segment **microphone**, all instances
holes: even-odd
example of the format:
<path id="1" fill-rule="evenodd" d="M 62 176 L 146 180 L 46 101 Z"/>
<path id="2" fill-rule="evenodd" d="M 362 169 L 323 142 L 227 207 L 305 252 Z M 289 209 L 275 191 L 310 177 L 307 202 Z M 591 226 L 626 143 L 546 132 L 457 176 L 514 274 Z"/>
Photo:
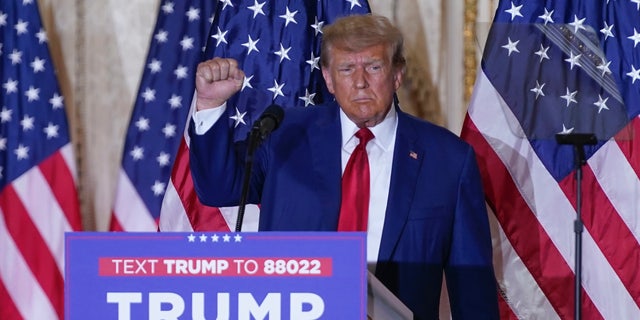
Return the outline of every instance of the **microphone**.
<path id="1" fill-rule="evenodd" d="M 597 140 L 595 135 L 591 133 L 571 133 L 567 134 L 556 134 L 555 138 L 557 143 L 563 145 L 593 145 L 597 144 Z"/>
<path id="2" fill-rule="evenodd" d="M 255 121 L 249 135 L 247 152 L 245 159 L 245 168 L 237 219 L 235 231 L 240 232 L 242 228 L 246 204 L 248 198 L 250 179 L 252 168 L 254 153 L 259 144 L 274 130 L 279 126 L 284 116 L 284 112 L 281 106 L 274 104 L 268 106 L 257 121 Z"/>
<path id="3" fill-rule="evenodd" d="M 584 145 L 596 145 L 598 141 L 597 140 L 595 134 L 589 133 L 574 133 L 564 134 L 560 133 L 555 135 L 556 141 L 559 145 L 573 145 L 575 153 L 575 163 L 578 168 L 586 163 L 586 158 L 584 150 Z"/>
<path id="4" fill-rule="evenodd" d="M 254 122 L 252 130 L 256 130 L 260 135 L 261 140 L 263 140 L 273 131 L 278 128 L 284 116 L 284 112 L 282 107 L 275 104 L 273 104 L 267 107 L 258 120 Z"/>

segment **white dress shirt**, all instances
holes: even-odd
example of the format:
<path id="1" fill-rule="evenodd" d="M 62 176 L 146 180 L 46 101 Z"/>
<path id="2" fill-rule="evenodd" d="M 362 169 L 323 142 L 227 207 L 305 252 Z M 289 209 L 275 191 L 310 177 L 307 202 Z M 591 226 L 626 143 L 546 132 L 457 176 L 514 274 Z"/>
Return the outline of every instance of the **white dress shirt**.
<path id="1" fill-rule="evenodd" d="M 375 137 L 367 144 L 367 149 L 370 171 L 370 193 L 367 238 L 367 259 L 369 268 L 373 269 L 377 260 L 382 235 L 389 192 L 397 123 L 397 114 L 393 105 L 384 120 L 376 126 L 369 128 Z M 342 134 L 342 169 L 343 173 L 351 154 L 360 141 L 355 135 L 359 128 L 340 109 L 340 115 Z"/>

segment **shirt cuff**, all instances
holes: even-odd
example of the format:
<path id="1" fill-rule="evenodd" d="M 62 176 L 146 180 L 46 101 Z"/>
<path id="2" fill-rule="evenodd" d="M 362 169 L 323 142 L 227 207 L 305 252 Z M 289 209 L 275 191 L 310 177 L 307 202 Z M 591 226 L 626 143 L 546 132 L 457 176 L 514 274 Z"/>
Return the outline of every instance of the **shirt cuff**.
<path id="1" fill-rule="evenodd" d="M 219 107 L 197 111 L 194 111 L 192 117 L 194 121 L 195 125 L 195 133 L 198 135 L 202 135 L 206 133 L 220 118 L 226 109 L 226 103 L 225 103 Z"/>

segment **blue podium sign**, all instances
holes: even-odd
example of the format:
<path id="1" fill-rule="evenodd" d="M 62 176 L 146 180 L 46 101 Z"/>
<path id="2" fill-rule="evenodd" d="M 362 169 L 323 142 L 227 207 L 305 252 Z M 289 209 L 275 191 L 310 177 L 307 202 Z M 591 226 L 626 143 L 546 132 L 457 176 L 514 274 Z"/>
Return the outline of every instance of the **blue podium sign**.
<path id="1" fill-rule="evenodd" d="M 322 232 L 183 233 L 120 233 L 74 232 L 65 234 L 66 249 L 65 266 L 65 319 L 219 319 L 290 319 L 295 320 L 318 319 L 366 319 L 367 290 L 366 257 L 366 233 Z"/>

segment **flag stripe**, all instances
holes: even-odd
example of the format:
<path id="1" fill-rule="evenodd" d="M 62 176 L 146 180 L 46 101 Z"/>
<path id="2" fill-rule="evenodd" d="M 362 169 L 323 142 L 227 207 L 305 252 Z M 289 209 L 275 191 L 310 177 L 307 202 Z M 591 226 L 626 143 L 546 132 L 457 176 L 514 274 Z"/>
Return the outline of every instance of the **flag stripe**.
<path id="1" fill-rule="evenodd" d="M 119 177 L 116 192 L 116 199 L 114 209 L 114 214 L 113 218 L 117 220 L 117 225 L 127 231 L 153 231 L 157 229 L 156 223 L 136 189 L 134 185 L 125 171 L 121 169 L 119 172 Z"/>
<path id="2" fill-rule="evenodd" d="M 584 192 L 590 197 L 583 201 L 583 216 L 586 228 L 593 234 L 601 249 L 631 295 L 637 306 L 640 302 L 640 278 L 636 276 L 637 270 L 636 266 L 640 265 L 640 246 L 638 242 L 637 224 L 633 223 L 633 214 L 638 212 L 634 199 L 640 199 L 640 184 L 636 175 L 616 143 L 608 143 L 588 160 L 589 165 L 585 169 L 585 184 L 587 188 Z"/>
<path id="3" fill-rule="evenodd" d="M 491 83 L 483 75 L 479 75 L 476 98 L 485 102 L 482 113 L 470 111 L 470 117 L 477 128 L 468 131 L 478 130 L 492 146 L 481 147 L 476 138 L 472 143 L 481 150 L 481 158 L 488 157 L 494 152 L 505 162 L 513 164 L 516 156 L 527 164 L 510 167 L 509 171 L 502 165 L 500 171 L 507 172 L 515 179 L 517 186 L 508 187 L 488 196 L 495 203 L 510 206 L 496 211 L 501 223 L 505 220 L 512 226 L 504 227 L 510 239 L 518 234 L 524 234 L 528 230 L 521 230 L 520 224 L 531 226 L 539 224 L 550 238 L 546 240 L 532 233 L 522 238 L 522 246 L 526 247 L 521 251 L 515 246 L 526 265 L 538 280 L 554 306 L 563 306 L 558 311 L 560 315 L 572 316 L 571 305 L 566 303 L 567 297 L 572 296 L 573 283 L 558 284 L 545 288 L 545 282 L 555 282 L 544 271 L 558 274 L 558 279 L 569 279 L 573 269 L 573 232 L 572 224 L 576 216 L 559 215 L 559 213 L 575 212 L 573 205 L 567 202 L 564 191 L 558 190 L 558 185 L 538 161 L 528 142 L 523 140 L 524 135 L 513 134 L 514 127 L 515 119 L 507 120 L 504 115 L 509 111 L 499 107 L 504 103 L 492 91 Z M 583 267 L 583 279 L 590 279 L 582 284 L 588 295 L 583 294 L 583 307 L 585 313 L 593 316 L 600 314 L 606 318 L 634 318 L 640 316 L 637 306 L 589 233 L 585 232 L 583 236 Z M 506 184 L 510 177 L 501 177 L 493 161 L 484 176 L 491 176 L 493 180 Z M 545 270 L 538 274 L 533 267 L 538 261 L 534 254 L 540 250 L 547 250 L 539 253 L 545 258 Z M 524 204 L 514 205 L 520 198 L 529 199 L 530 206 Z M 523 214 L 525 207 L 536 208 L 536 220 L 531 210 L 526 208 L 528 219 Z M 619 299 L 615 304 L 607 303 L 612 293 Z M 560 264 L 568 265 L 571 270 L 556 269 Z M 519 146 L 520 150 L 517 155 L 512 152 L 513 146 Z M 514 200 L 507 203 L 498 201 L 503 197 Z M 562 184 L 569 184 L 573 178 L 569 175 Z M 542 244 L 538 247 L 530 239 L 537 239 Z M 554 254 L 558 248 L 560 256 Z M 466 124 L 471 128 L 471 123 Z"/>
<path id="4" fill-rule="evenodd" d="M 189 232 L 194 231 L 193 227 L 185 210 L 181 199 L 174 186 L 175 182 L 171 179 L 162 203 L 161 214 L 158 227 L 159 231 L 176 231 Z"/>
<path id="5" fill-rule="evenodd" d="M 500 314 L 499 315 L 500 319 L 505 320 L 517 320 L 518 318 L 513 312 L 512 310 L 505 300 L 505 298 L 501 293 L 498 297 L 498 301 Z"/>
<path id="6" fill-rule="evenodd" d="M 0 244 L 0 254 L 3 258 L 0 261 L 0 278 L 10 298 L 8 299 L 0 299 L 0 316 L 3 312 L 14 313 L 10 310 L 18 310 L 22 318 L 27 319 L 54 319 L 59 318 L 60 313 L 55 311 L 47 296 L 40 285 L 31 272 L 24 272 L 30 269 L 24 260 L 22 254 L 8 231 L 5 219 L 6 215 L 4 208 L 0 206 Z M 11 317 L 1 319 L 20 319 L 20 317 Z"/>
<path id="7" fill-rule="evenodd" d="M 37 2 L 33 1 L 0 1 L 0 84 L 0 217 L 0 277 L 2 290 L 6 290 L 7 299 L 0 299 L 0 309 L 13 314 L 7 319 L 62 319 L 64 315 L 64 236 L 67 231 L 81 230 L 82 226 L 76 187 L 77 178 L 75 160 L 69 135 L 64 99 L 60 92 L 48 45 L 48 38 L 40 19 Z"/>
<path id="8" fill-rule="evenodd" d="M 640 111 L 640 72 L 638 68 L 640 60 L 638 6 L 632 1 L 573 1 L 565 2 L 500 0 L 484 49 L 482 63 L 461 136 L 476 147 L 488 201 L 524 266 L 524 270 L 505 270 L 512 273 L 530 273 L 549 300 L 560 318 L 573 318 L 575 274 L 577 249 L 581 254 L 582 317 L 590 319 L 640 319 L 640 279 L 636 276 L 640 258 L 637 217 L 640 197 L 638 142 L 634 142 Z M 510 296 L 507 289 L 507 300 L 519 315 L 537 314 L 541 307 L 523 296 Z M 593 134 L 598 143 L 582 145 L 575 133 Z M 582 198 L 579 211 L 585 230 L 576 229 L 578 196 Z M 586 164 L 576 171 L 576 157 L 583 154 Z M 567 135 L 565 141 L 557 140 L 559 134 Z"/>
<path id="9" fill-rule="evenodd" d="M 16 264 L 5 273 L 3 269 L 3 279 L 14 297 L 14 301 L 23 314 L 31 303 L 39 307 L 50 303 L 55 309 L 58 318 L 62 318 L 63 312 L 63 297 L 60 293 L 59 288 L 63 288 L 64 283 L 62 274 L 59 269 L 55 268 L 57 264 L 56 260 L 48 249 L 48 246 L 31 219 L 19 196 L 11 186 L 6 186 L 0 197 L 0 207 L 4 222 L 4 231 L 14 239 L 21 239 L 16 242 L 5 238 L 9 250 L 6 261 Z M 31 291 L 42 291 L 46 297 L 32 296 Z M 15 244 L 15 251 L 12 250 L 11 242 Z M 16 268 L 23 262 L 22 268 Z M 40 300 L 30 300 L 33 298 L 40 298 Z M 49 301 L 45 302 L 47 297 Z"/>
<path id="10" fill-rule="evenodd" d="M 112 211 L 111 214 L 111 222 L 110 220 L 109 230 L 115 232 L 120 232 L 125 231 L 121 224 L 119 223 L 117 215 L 115 211 Z"/>
<path id="11" fill-rule="evenodd" d="M 67 222 L 70 229 L 65 229 L 65 231 L 78 231 L 82 229 L 82 225 L 80 217 L 78 198 L 74 194 L 67 191 L 75 189 L 76 182 L 73 175 L 72 170 L 68 157 L 70 156 L 71 144 L 68 144 L 39 165 L 41 171 L 46 182 L 54 196 L 55 201 L 62 211 L 65 216 L 60 219 Z"/>
<path id="12" fill-rule="evenodd" d="M 235 228 L 229 228 L 228 224 L 221 214 L 219 209 L 202 205 L 196 195 L 190 170 L 187 141 L 183 139 L 180 145 L 177 158 L 174 163 L 171 180 L 182 204 L 189 220 L 195 231 L 216 230 L 235 230 Z"/>
<path id="13" fill-rule="evenodd" d="M 0 319 L 21 319 L 22 317 L 19 311 L 13 301 L 9 293 L 3 284 L 5 281 L 0 281 Z M 2 270 L 2 264 L 0 261 L 0 270 Z M 0 271 L 0 280 L 3 280 L 1 277 L 2 273 Z M 2 216 L 0 214 L 0 220 L 3 220 Z M 2 248 L 0 248 L 0 254 L 2 254 Z M 1 255 L 4 257 L 6 255 Z"/>
<path id="14" fill-rule="evenodd" d="M 640 212 L 640 208 L 637 199 L 640 199 L 640 181 L 635 173 L 640 166 L 640 162 L 626 161 L 625 158 L 629 158 L 628 150 L 629 146 L 624 146 L 627 150 L 621 149 L 623 141 L 616 144 L 608 144 L 606 147 L 609 153 L 598 153 L 594 155 L 599 161 L 590 162 L 590 165 L 597 174 L 598 181 L 627 227 L 630 229 L 637 244 L 640 240 L 640 226 L 637 222 L 637 213 Z M 640 150 L 640 140 L 631 140 L 623 144 L 633 144 L 632 148 L 636 150 Z M 636 118 L 633 122 L 636 127 L 640 122 L 640 118 Z M 604 167 L 603 163 L 613 163 Z M 607 162 L 603 162 L 606 158 Z"/>
<path id="15" fill-rule="evenodd" d="M 630 234 L 628 228 L 620 220 L 619 216 L 611 206 L 609 200 L 602 192 L 589 166 L 583 166 L 583 195 L 589 198 L 583 199 L 582 218 L 585 228 L 583 236 L 583 260 L 582 264 L 583 278 L 582 286 L 590 295 L 594 303 L 605 319 L 626 319 L 640 316 L 640 311 L 629 289 L 637 286 L 637 281 L 620 271 L 628 263 L 637 263 L 637 257 L 629 256 L 632 252 L 620 247 L 620 243 L 628 243 Z M 561 187 L 569 199 L 576 199 L 576 183 L 573 173 L 560 182 Z M 617 301 L 613 302 L 609 298 L 613 293 Z"/>
<path id="16" fill-rule="evenodd" d="M 624 155 L 628 163 L 632 168 L 635 173 L 636 178 L 640 177 L 640 143 L 639 139 L 635 138 L 632 134 L 636 132 L 640 132 L 640 117 L 635 117 L 631 122 L 627 130 L 623 130 L 616 136 L 616 140 L 621 151 Z M 636 201 L 633 205 L 637 206 Z M 640 212 L 640 211 L 636 210 L 635 212 Z M 639 232 L 635 232 L 636 234 Z"/>
<path id="17" fill-rule="evenodd" d="M 12 188 L 15 192 L 17 197 L 16 200 L 24 206 L 24 212 L 35 226 L 39 234 L 43 239 L 49 250 L 55 258 L 57 267 L 61 273 L 64 269 L 64 232 L 72 230 L 54 196 L 51 189 L 38 166 L 33 169 L 14 181 Z M 38 201 L 33 201 L 33 194 L 38 195 Z"/>
<path id="18" fill-rule="evenodd" d="M 528 272 L 525 265 L 516 252 L 500 225 L 492 209 L 488 208 L 491 231 L 493 236 L 494 250 L 494 262 L 496 277 L 500 287 L 500 305 L 501 319 L 543 319 L 547 320 L 560 319 L 547 298 L 538 285 L 535 278 Z M 525 300 L 536 306 L 534 314 L 517 302 Z"/>
<path id="19" fill-rule="evenodd" d="M 507 147 L 528 144 L 527 140 L 518 142 L 510 141 L 518 137 L 511 132 L 512 128 L 500 126 L 501 123 L 508 123 L 503 114 L 503 110 L 485 110 L 478 115 L 470 113 L 471 122 L 467 121 L 468 131 L 464 137 L 474 145 L 479 158 L 479 162 L 483 162 L 481 168 L 483 177 L 491 176 L 493 181 L 500 181 L 489 185 L 486 179 L 484 182 L 488 200 L 514 248 L 536 280 L 541 279 L 544 274 L 555 274 L 566 275 L 571 273 L 570 268 L 536 217 L 523 197 L 528 192 L 520 189 L 512 180 L 512 176 L 529 176 L 529 173 L 510 172 L 504 165 L 502 159 L 525 158 L 527 157 Z M 573 298 L 572 283 L 567 277 L 555 277 L 538 283 L 541 288 L 561 317 L 567 317 L 573 314 L 572 308 L 564 303 L 563 299 L 569 299 Z M 479 73 L 476 83 L 475 98 L 487 102 L 487 107 L 493 107 L 503 105 L 483 73 Z M 528 170 L 529 165 L 520 165 L 516 169 Z M 506 197 L 512 201 L 498 201 L 499 197 Z M 482 135 L 474 136 L 470 134 L 482 132 Z M 520 228 L 522 224 L 530 227 L 524 229 Z"/>
<path id="20" fill-rule="evenodd" d="M 202 49 L 205 45 L 213 14 L 216 7 L 223 4 L 217 1 L 203 0 L 185 0 L 183 1 L 163 1 L 158 8 L 158 13 L 141 82 L 127 133 L 116 195 L 113 208 L 110 230 L 135 231 L 158 231 L 158 223 L 171 174 L 171 165 L 175 160 L 189 112 L 189 107 L 194 90 L 195 83 L 194 79 L 196 67 L 202 56 Z M 179 214 L 185 211 L 179 209 L 171 213 Z"/>
<path id="21" fill-rule="evenodd" d="M 570 268 L 564 260 L 518 191 L 517 187 L 511 179 L 510 173 L 488 143 L 483 138 L 474 124 L 468 121 L 464 138 L 473 144 L 481 162 L 486 162 L 481 167 L 483 177 L 491 176 L 493 181 L 500 181 L 500 183 L 488 184 L 485 179 L 484 184 L 485 192 L 491 207 L 514 249 L 521 258 L 527 269 L 535 279 L 541 279 L 544 274 L 557 274 L 564 275 L 572 273 Z M 573 295 L 572 284 L 566 277 L 557 277 L 538 283 L 547 298 L 561 318 L 566 318 L 573 314 L 572 308 L 561 302 L 565 299 L 572 299 Z M 507 291 L 506 294 L 509 300 L 518 301 L 519 296 L 511 298 L 511 292 Z M 501 197 L 512 199 L 508 202 L 495 201 Z M 527 314 L 527 310 L 521 310 L 519 315 Z M 521 228 L 522 224 L 529 227 Z M 509 217 L 505 216 L 509 212 Z"/>
<path id="22" fill-rule="evenodd" d="M 178 157 L 173 167 L 172 178 L 166 192 L 162 207 L 159 229 L 163 231 L 194 231 L 194 225 L 198 231 L 216 230 L 225 231 L 235 230 L 236 226 L 237 213 L 238 207 L 227 207 L 215 208 L 202 205 L 196 196 L 189 167 L 188 150 L 187 143 L 188 139 L 184 139 L 178 152 Z M 247 205 L 245 209 L 245 218 L 243 221 L 242 231 L 258 231 L 259 207 L 255 205 Z M 183 194 L 178 193 L 174 186 L 178 186 Z M 184 211 L 187 207 L 189 211 Z"/>

